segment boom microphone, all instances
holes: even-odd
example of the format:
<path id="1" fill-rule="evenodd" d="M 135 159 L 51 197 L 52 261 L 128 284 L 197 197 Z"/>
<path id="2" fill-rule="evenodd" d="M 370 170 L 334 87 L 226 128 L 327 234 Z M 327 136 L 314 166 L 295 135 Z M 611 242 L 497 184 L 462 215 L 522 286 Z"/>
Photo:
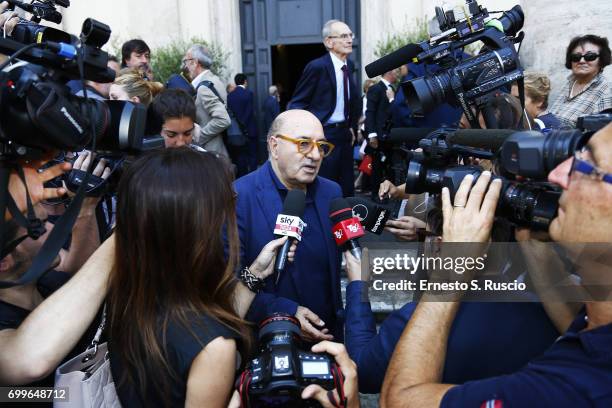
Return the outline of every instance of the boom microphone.
<path id="1" fill-rule="evenodd" d="M 506 139 L 511 135 L 517 132 L 516 130 L 506 129 L 460 129 L 448 135 L 447 140 L 448 144 L 454 144 L 465 145 L 477 148 L 489 149 L 493 151 L 496 151 L 500 149 Z"/>
<path id="2" fill-rule="evenodd" d="M 330 218 L 333 226 L 332 230 L 337 246 L 344 249 L 349 249 L 356 259 L 361 260 L 361 249 L 357 239 L 365 234 L 359 219 L 353 216 L 352 209 L 346 199 L 342 198 L 337 198 L 332 201 L 330 205 Z"/>
<path id="3" fill-rule="evenodd" d="M 359 219 L 364 229 L 377 235 L 381 235 L 388 220 L 391 214 L 391 209 L 364 198 L 354 197 L 347 197 L 346 200 L 351 207 L 353 216 Z"/>
<path id="4" fill-rule="evenodd" d="M 418 44 L 409 44 L 369 64 L 364 68 L 369 78 L 372 78 L 397 68 L 408 63 L 413 62 L 413 59 L 417 57 L 423 50 Z"/>
<path id="5" fill-rule="evenodd" d="M 284 236 L 290 237 L 279 250 L 276 258 L 275 267 L 276 281 L 277 283 L 281 273 L 285 268 L 290 247 L 292 243 L 292 238 L 301 241 L 302 231 L 306 225 L 302 220 L 305 208 L 305 201 L 306 195 L 304 191 L 295 189 L 289 190 L 283 204 L 283 208 L 282 213 L 278 214 L 275 226 L 274 233 L 277 238 Z"/>
<path id="6" fill-rule="evenodd" d="M 392 128 L 390 132 L 389 136 L 387 140 L 391 143 L 395 144 L 406 143 L 409 147 L 418 148 L 419 146 L 419 141 L 427 136 L 431 133 L 437 130 L 436 128 L 419 128 L 399 127 L 397 128 Z"/>

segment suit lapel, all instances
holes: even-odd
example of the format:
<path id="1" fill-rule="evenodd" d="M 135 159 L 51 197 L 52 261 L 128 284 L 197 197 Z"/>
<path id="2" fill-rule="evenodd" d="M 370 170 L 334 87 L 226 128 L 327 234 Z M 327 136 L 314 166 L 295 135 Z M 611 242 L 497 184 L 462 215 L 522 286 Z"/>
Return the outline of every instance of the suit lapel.
<path id="1" fill-rule="evenodd" d="M 335 242 L 332 237 L 331 230 L 331 222 L 329 216 L 329 204 L 331 200 L 329 199 L 328 195 L 321 191 L 319 180 L 317 178 L 315 182 L 317 185 L 317 191 L 315 195 L 315 207 L 323 232 L 325 235 L 325 241 L 328 254 L 328 259 L 332 292 L 331 294 L 333 303 L 334 314 L 339 307 L 337 300 L 336 289 L 340 287 L 338 264 L 338 254 Z"/>
<path id="2" fill-rule="evenodd" d="M 332 88 L 334 104 L 337 97 L 337 84 L 335 71 L 333 62 L 332 61 L 331 56 L 329 53 L 324 57 L 325 59 L 325 64 L 332 84 L 333 84 Z"/>

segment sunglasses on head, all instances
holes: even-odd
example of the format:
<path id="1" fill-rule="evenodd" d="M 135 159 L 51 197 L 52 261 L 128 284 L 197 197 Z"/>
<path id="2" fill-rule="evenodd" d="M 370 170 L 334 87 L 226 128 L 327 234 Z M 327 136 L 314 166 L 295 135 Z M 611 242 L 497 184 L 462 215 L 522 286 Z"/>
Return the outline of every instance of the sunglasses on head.
<path id="1" fill-rule="evenodd" d="M 585 59 L 585 61 L 590 62 L 595 61 L 598 57 L 599 59 L 599 54 L 591 52 L 588 52 L 584 54 L 576 53 L 574 53 L 570 55 L 570 60 L 575 63 L 580 62 L 583 57 Z"/>

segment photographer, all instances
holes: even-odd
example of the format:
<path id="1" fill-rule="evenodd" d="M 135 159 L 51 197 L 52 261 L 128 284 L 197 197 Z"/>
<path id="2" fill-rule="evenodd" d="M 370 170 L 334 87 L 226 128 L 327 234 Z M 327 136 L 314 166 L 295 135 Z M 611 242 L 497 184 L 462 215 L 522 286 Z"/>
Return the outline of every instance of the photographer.
<path id="1" fill-rule="evenodd" d="M 612 405 L 612 392 L 609 386 L 612 380 L 611 342 L 612 330 L 612 308 L 609 302 L 589 302 L 565 334 L 546 352 L 512 374 L 475 381 L 462 385 L 453 385 L 442 381 L 444 359 L 452 357 L 452 351 L 447 346 L 451 329 L 454 325 L 461 302 L 429 302 L 422 300 L 417 307 L 397 346 L 385 377 L 381 399 L 381 407 L 429 407 L 480 406 L 487 404 L 498 406 L 542 406 L 603 407 Z M 582 255 L 592 260 L 597 255 L 599 263 L 589 262 L 576 265 L 578 274 L 585 277 L 609 273 L 603 265 L 611 264 L 609 245 L 612 241 L 612 137 L 612 124 L 593 134 L 586 147 L 551 171 L 549 181 L 559 185 L 563 189 L 558 216 L 551 223 L 549 231 L 552 238 L 566 245 L 571 241 L 583 243 L 596 242 L 608 244 L 608 250 L 591 252 L 593 247 L 584 246 Z M 443 190 L 444 242 L 488 242 L 501 184 L 495 180 L 489 187 L 490 175 L 483 173 L 473 187 L 470 175 L 463 180 L 452 205 L 447 188 Z"/>
<path id="2" fill-rule="evenodd" d="M 545 351 L 559 334 L 545 310 L 539 303 L 525 302 L 497 302 L 469 302 L 462 304 L 449 336 L 448 347 L 448 357 L 444 361 L 443 381 L 451 383 L 460 383 L 513 372 L 519 369 L 531 359 Z M 347 289 L 347 305 L 346 342 L 349 353 L 357 364 L 360 375 L 360 389 L 364 392 L 379 392 L 384 372 L 402 331 L 411 321 L 417 303 L 411 302 L 391 314 L 382 324 L 378 333 L 370 304 L 362 301 L 361 295 L 366 285 L 359 270 L 353 272 L 349 271 L 349 285 Z M 521 117 L 520 104 L 509 94 L 492 95 L 487 106 L 497 120 L 498 126 L 506 128 L 517 126 Z M 424 222 L 408 215 L 385 226 L 399 239 L 406 238 L 416 239 L 416 231 Z M 506 219 L 499 219 L 494 230 L 496 241 L 507 241 L 511 239 Z M 404 192 L 405 184 L 397 187 L 386 181 L 381 187 L 380 194 L 387 192 L 399 198 Z M 497 265 L 500 273 L 509 273 L 514 270 L 521 272 L 520 266 L 501 259 Z M 427 215 L 429 231 L 439 234 L 436 224 L 440 223 L 435 211 Z M 521 333 L 530 333 L 530 339 L 521 338 Z M 480 115 L 480 120 L 484 126 L 484 118 Z"/>
<path id="3" fill-rule="evenodd" d="M 114 236 L 103 244 L 74 276 L 30 312 L 18 327 L 0 330 L 0 384 L 12 385 L 29 384 L 48 377 L 48 385 L 53 383 L 52 373 L 61 362 L 75 346 L 93 320 L 105 296 L 109 273 L 112 266 L 112 255 L 114 251 Z"/>

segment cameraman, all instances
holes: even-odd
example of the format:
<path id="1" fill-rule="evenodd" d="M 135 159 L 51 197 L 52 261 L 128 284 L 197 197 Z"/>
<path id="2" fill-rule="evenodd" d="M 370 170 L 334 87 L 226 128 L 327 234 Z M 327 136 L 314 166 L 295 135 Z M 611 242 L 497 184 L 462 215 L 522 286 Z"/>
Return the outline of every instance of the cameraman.
<path id="1" fill-rule="evenodd" d="M 462 385 L 442 384 L 442 367 L 446 358 L 449 335 L 461 302 L 432 302 L 420 301 L 409 324 L 406 328 L 397 346 L 385 377 L 381 399 L 381 407 L 490 406 L 579 406 L 612 406 L 612 341 L 612 304 L 608 302 L 589 302 L 565 334 L 546 352 L 512 374 L 475 381 Z M 551 223 L 549 231 L 553 240 L 568 244 L 572 241 L 580 243 L 598 242 L 612 244 L 612 125 L 608 125 L 591 137 L 585 148 L 555 168 L 549 175 L 549 180 L 563 188 L 558 215 Z M 444 242 L 488 242 L 502 183 L 496 180 L 489 185 L 490 175 L 483 173 L 473 187 L 471 175 L 464 179 L 451 205 L 448 188 L 443 190 Z M 601 243 L 597 253 L 590 252 L 592 247 L 584 246 L 581 256 L 585 255 L 588 261 L 575 266 L 581 277 L 602 277 L 610 272 L 601 266 L 611 264 L 610 251 L 601 251 Z"/>

